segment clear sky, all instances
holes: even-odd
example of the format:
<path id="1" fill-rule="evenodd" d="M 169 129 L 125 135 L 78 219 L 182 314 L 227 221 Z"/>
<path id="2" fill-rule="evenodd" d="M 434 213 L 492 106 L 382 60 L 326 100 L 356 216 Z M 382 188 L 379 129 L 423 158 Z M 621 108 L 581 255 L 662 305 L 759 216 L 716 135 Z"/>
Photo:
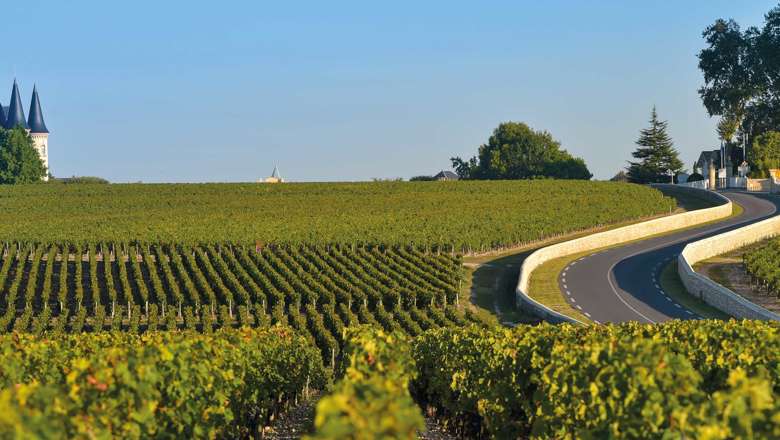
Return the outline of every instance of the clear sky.
<path id="1" fill-rule="evenodd" d="M 276 163 L 285 179 L 312 181 L 407 177 L 449 169 L 449 156 L 472 156 L 499 122 L 512 120 L 550 131 L 571 153 L 583 157 L 596 178 L 609 178 L 625 165 L 640 129 L 646 126 L 652 104 L 657 106 L 688 169 L 700 150 L 717 146 L 714 122 L 708 118 L 696 91 L 703 81 L 695 57 L 703 45 L 701 31 L 718 17 L 735 18 L 742 26 L 757 25 L 778 0 L 614 1 L 396 1 L 392 2 L 172 1 L 26 1 L 4 2 L 0 35 L 4 52 L 0 66 L 0 102 L 7 106 L 13 76 L 18 77 L 26 107 L 37 82 L 50 136 L 50 165 L 55 176 L 96 175 L 115 181 L 249 181 L 269 175 Z"/>

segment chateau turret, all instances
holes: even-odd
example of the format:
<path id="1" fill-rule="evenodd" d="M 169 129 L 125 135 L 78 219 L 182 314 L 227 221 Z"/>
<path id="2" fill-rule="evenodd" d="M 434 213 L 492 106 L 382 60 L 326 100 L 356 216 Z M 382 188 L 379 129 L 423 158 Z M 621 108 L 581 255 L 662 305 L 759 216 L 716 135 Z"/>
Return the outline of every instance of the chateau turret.
<path id="1" fill-rule="evenodd" d="M 48 171 L 49 166 L 48 159 L 48 140 L 49 132 L 45 124 L 36 85 L 34 87 L 30 107 L 28 125 L 34 146 Z M 43 179 L 48 181 L 48 176 Z"/>
<path id="2" fill-rule="evenodd" d="M 33 133 L 49 133 L 49 132 L 45 124 L 37 91 L 37 86 L 34 86 L 30 107 L 29 113 L 28 126 L 32 134 Z"/>
<path id="3" fill-rule="evenodd" d="M 10 104 L 6 116 L 4 127 L 8 130 L 17 126 L 21 126 L 26 129 L 28 129 L 27 122 L 25 117 L 18 86 L 16 80 L 14 80 Z"/>

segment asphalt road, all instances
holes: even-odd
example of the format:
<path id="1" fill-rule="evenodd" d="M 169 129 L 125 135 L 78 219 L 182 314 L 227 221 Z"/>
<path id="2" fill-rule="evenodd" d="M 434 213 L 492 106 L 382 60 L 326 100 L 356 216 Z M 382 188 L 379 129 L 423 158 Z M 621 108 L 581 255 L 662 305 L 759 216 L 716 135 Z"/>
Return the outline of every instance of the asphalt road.
<path id="1" fill-rule="evenodd" d="M 569 303 L 596 323 L 636 321 L 646 323 L 662 322 L 672 319 L 695 319 L 700 317 L 675 302 L 663 292 L 659 284 L 660 273 L 667 262 L 676 257 L 687 243 L 718 234 L 776 215 L 779 207 L 777 198 L 740 192 L 723 192 L 723 194 L 744 208 L 743 214 L 725 221 L 637 242 L 589 255 L 571 263 L 559 276 L 559 285 Z"/>

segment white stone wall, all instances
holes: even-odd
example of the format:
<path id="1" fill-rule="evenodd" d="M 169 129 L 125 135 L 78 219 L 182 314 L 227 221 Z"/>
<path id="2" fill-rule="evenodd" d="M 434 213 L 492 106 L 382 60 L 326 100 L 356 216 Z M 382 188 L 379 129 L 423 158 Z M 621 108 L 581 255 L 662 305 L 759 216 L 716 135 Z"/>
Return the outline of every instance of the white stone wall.
<path id="1" fill-rule="evenodd" d="M 701 299 L 708 304 L 736 318 L 768 320 L 780 320 L 780 315 L 774 313 L 753 303 L 715 282 L 705 276 L 694 271 L 692 266 L 698 262 L 745 246 L 780 234 L 780 217 L 774 217 L 741 228 L 688 244 L 678 257 L 678 272 L 681 280 L 690 294 Z"/>
<path id="2" fill-rule="evenodd" d="M 695 193 L 716 203 L 722 203 L 717 206 L 659 218 L 602 232 L 545 247 L 537 250 L 528 256 L 522 264 L 519 278 L 515 293 L 517 306 L 550 321 L 557 322 L 580 322 L 561 314 L 532 299 L 527 295 L 531 274 L 537 267 L 551 260 L 579 253 L 619 244 L 686 227 L 700 224 L 730 216 L 732 212 L 732 204 L 730 200 L 718 193 L 694 188 L 666 184 L 653 186 L 668 188 L 675 191 Z"/>
<path id="3" fill-rule="evenodd" d="M 48 172 L 49 168 L 49 164 L 48 157 L 49 153 L 48 148 L 48 133 L 35 133 L 31 135 L 32 139 L 34 148 L 35 148 L 44 164 Z M 43 179 L 48 182 L 48 175 Z"/>
<path id="4" fill-rule="evenodd" d="M 764 192 L 769 192 L 771 183 L 770 179 L 755 179 L 747 178 L 747 191 Z"/>

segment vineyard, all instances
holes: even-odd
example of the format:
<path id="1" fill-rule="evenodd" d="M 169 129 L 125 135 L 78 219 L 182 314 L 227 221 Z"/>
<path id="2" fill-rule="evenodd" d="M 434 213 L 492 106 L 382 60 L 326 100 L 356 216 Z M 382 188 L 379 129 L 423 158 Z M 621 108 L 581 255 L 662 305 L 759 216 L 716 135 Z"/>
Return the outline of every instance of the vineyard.
<path id="1" fill-rule="evenodd" d="M 438 412 L 439 418 L 451 428 L 469 437 L 590 439 L 605 438 L 780 439 L 780 402 L 776 397 L 780 388 L 780 327 L 775 323 L 752 321 L 714 321 L 676 321 L 655 325 L 630 324 L 582 327 L 559 325 L 524 326 L 513 329 L 442 329 L 429 331 L 410 342 L 418 376 L 411 387 L 421 407 Z"/>
<path id="2" fill-rule="evenodd" d="M 0 266 L 0 332 L 17 331 L 40 334 L 48 330 L 58 333 L 114 329 L 137 333 L 149 330 L 181 328 L 209 332 L 216 328 L 289 324 L 315 343 L 333 364 L 338 354 L 343 328 L 355 324 L 370 324 L 415 335 L 429 328 L 463 323 L 477 318 L 458 309 L 462 267 L 460 257 L 447 254 L 424 253 L 414 248 L 382 247 L 300 246 L 272 246 L 259 250 L 253 247 L 207 245 L 194 247 L 168 246 L 139 246 L 113 243 L 89 246 L 31 245 L 14 244 L 8 248 Z"/>
<path id="3" fill-rule="evenodd" d="M 757 291 L 762 291 L 770 295 L 780 297 L 780 240 L 773 239 L 757 248 L 750 250 L 743 255 L 743 261 L 745 268 L 751 279 Z"/>
<path id="4" fill-rule="evenodd" d="M 18 242 L 90 243 L 134 240 L 145 243 L 172 243 L 194 245 L 208 243 L 235 243 L 254 246 L 255 242 L 285 244 L 375 244 L 443 248 L 460 252 L 474 252 L 525 243 L 568 232 L 670 212 L 675 202 L 657 191 L 643 186 L 608 182 L 538 180 L 534 181 L 326 183 L 310 183 L 275 185 L 241 184 L 179 184 L 29 185 L 0 187 L 0 242 Z"/>
<path id="5" fill-rule="evenodd" d="M 260 185 L 246 184 L 162 185 L 32 185 L 0 188 L 0 395 L 0 437 L 89 438 L 261 438 L 268 424 L 315 388 L 324 392 L 317 409 L 314 438 L 413 438 L 423 426 L 421 408 L 461 435 L 490 437 L 600 437 L 609 429 L 623 429 L 626 420 L 607 429 L 595 414 L 603 409 L 577 407 L 573 402 L 586 400 L 577 388 L 551 387 L 539 381 L 551 375 L 576 384 L 595 372 L 580 370 L 594 347 L 614 347 L 623 358 L 601 353 L 600 364 L 617 381 L 623 380 L 657 408 L 688 409 L 687 403 L 733 393 L 726 369 L 709 369 L 682 343 L 679 358 L 666 358 L 656 340 L 667 337 L 641 326 L 582 328 L 541 326 L 502 330 L 473 310 L 463 293 L 465 272 L 461 255 L 521 244 L 570 232 L 670 212 L 675 202 L 644 186 L 599 182 L 530 181 Z M 708 394 L 686 394 L 677 401 L 658 401 L 650 387 L 628 379 L 660 362 L 670 362 L 673 380 L 706 381 Z M 747 364 L 748 385 L 761 391 L 769 378 Z M 715 426 L 712 417 L 721 409 L 707 405 L 690 420 Z M 559 419 L 581 410 L 594 424 L 572 425 Z M 660 432 L 671 427 L 655 418 L 655 425 L 637 425 L 632 432 Z M 758 362 L 769 362 L 769 351 L 753 347 L 750 355 Z M 622 394 L 606 404 L 637 411 Z M 757 328 L 767 348 L 776 343 L 763 328 Z M 545 393 L 556 396 L 557 408 L 546 407 Z M 693 428 L 679 429 L 687 435 L 701 434 Z"/>
<path id="6" fill-rule="evenodd" d="M 207 335 L 184 332 L 158 332 L 140 336 L 122 332 L 104 332 L 96 334 L 58 335 L 42 338 L 21 334 L 0 336 L 0 406 L 4 407 L 0 420 L 0 437 L 61 439 L 82 438 L 243 438 L 257 436 L 270 419 L 312 388 L 324 386 L 326 375 L 319 354 L 308 341 L 284 326 L 266 329 L 244 329 Z"/>
<path id="7" fill-rule="evenodd" d="M 423 426 L 422 412 L 432 414 L 451 431 L 467 438 L 622 438 L 771 439 L 780 437 L 780 403 L 775 397 L 780 386 L 780 328 L 776 323 L 727 321 L 679 321 L 656 325 L 631 324 L 582 327 L 567 325 L 520 326 L 513 329 L 473 326 L 430 329 L 414 337 L 369 326 L 345 329 L 345 360 L 337 370 L 338 381 L 318 404 L 313 438 L 414 438 Z M 123 332 L 84 333 L 80 335 L 54 334 L 44 337 L 25 334 L 0 335 L 0 436 L 21 438 L 205 438 L 259 437 L 266 422 L 314 387 L 323 387 L 329 375 L 315 346 L 288 326 L 257 329 L 221 329 L 211 334 L 180 332 L 150 332 L 141 336 Z"/>

